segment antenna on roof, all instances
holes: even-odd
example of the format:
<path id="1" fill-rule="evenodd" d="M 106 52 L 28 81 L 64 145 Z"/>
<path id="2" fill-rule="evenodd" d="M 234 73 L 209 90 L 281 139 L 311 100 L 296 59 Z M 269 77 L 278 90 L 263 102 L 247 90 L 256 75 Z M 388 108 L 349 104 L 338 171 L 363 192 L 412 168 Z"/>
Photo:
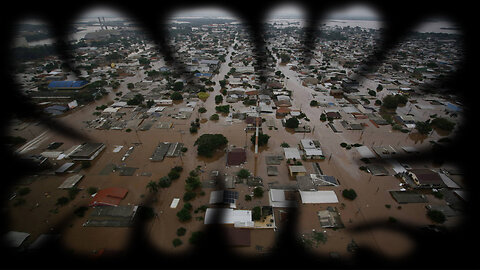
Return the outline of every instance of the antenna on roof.
<path id="1" fill-rule="evenodd" d="M 101 21 L 100 17 L 98 17 L 99 25 L 100 23 L 101 30 L 103 30 L 103 25 Z"/>

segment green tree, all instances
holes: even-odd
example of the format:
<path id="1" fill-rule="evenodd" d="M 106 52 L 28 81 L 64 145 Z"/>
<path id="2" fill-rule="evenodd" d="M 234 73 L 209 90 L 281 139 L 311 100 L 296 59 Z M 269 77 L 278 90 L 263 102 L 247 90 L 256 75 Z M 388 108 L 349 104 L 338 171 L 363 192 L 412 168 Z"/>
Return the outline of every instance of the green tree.
<path id="1" fill-rule="evenodd" d="M 158 184 L 156 182 L 152 181 L 148 182 L 148 183 L 146 187 L 150 192 L 154 192 L 154 193 L 158 192 Z"/>
<path id="2" fill-rule="evenodd" d="M 173 246 L 175 247 L 179 246 L 183 243 L 179 238 L 175 238 L 172 242 Z"/>
<path id="3" fill-rule="evenodd" d="M 255 206 L 252 210 L 252 219 L 255 221 L 257 221 L 261 219 L 261 208 L 259 206 Z"/>
<path id="4" fill-rule="evenodd" d="M 221 95 L 216 95 L 215 98 L 215 103 L 218 104 L 222 103 L 223 101 L 223 96 Z"/>
<path id="5" fill-rule="evenodd" d="M 182 208 L 178 213 L 177 211 L 177 216 L 181 222 L 185 222 L 191 220 L 192 216 L 191 217 L 190 211 L 184 208 Z"/>
<path id="6" fill-rule="evenodd" d="M 270 137 L 269 135 L 265 134 L 264 134 L 260 132 L 258 136 L 258 145 L 261 146 L 265 145 L 267 144 Z M 251 140 L 252 144 L 255 144 L 256 137 L 254 133 L 251 137 Z"/>
<path id="7" fill-rule="evenodd" d="M 214 121 L 219 120 L 219 115 L 218 114 L 214 114 L 212 115 L 211 115 L 209 119 Z"/>
<path id="8" fill-rule="evenodd" d="M 256 187 L 253 191 L 254 196 L 255 198 L 259 198 L 263 197 L 264 192 L 263 188 L 259 187 Z"/>
<path id="9" fill-rule="evenodd" d="M 187 191 L 185 192 L 183 197 L 184 201 L 189 201 L 195 198 L 196 197 L 196 193 L 192 191 Z"/>
<path id="10" fill-rule="evenodd" d="M 436 118 L 431 121 L 431 125 L 437 128 L 447 131 L 452 131 L 455 127 L 455 123 L 445 118 L 439 117 L 437 118 Z"/>
<path id="11" fill-rule="evenodd" d="M 162 188 L 166 188 L 170 186 L 172 182 L 171 179 L 167 176 L 163 176 L 165 177 L 160 178 L 158 184 L 158 186 Z"/>
<path id="12" fill-rule="evenodd" d="M 191 237 L 189 239 L 189 243 L 193 245 L 195 245 L 199 244 L 203 240 L 205 236 L 204 237 L 204 232 L 200 231 L 196 231 L 198 232 L 192 232 Z"/>
<path id="13" fill-rule="evenodd" d="M 179 172 L 175 170 L 171 170 L 168 174 L 168 176 L 171 180 L 175 180 L 179 178 L 180 177 L 180 173 Z"/>
<path id="14" fill-rule="evenodd" d="M 183 100 L 183 98 L 182 94 L 178 92 L 175 92 L 171 94 L 170 98 L 173 100 Z"/>
<path id="15" fill-rule="evenodd" d="M 354 200 L 357 196 L 356 192 L 352 189 L 344 189 L 342 192 L 343 197 L 345 197 L 345 198 L 350 200 Z"/>
<path id="16" fill-rule="evenodd" d="M 446 220 L 446 218 L 443 212 L 436 210 L 429 210 L 427 211 L 427 215 L 433 222 L 437 223 L 441 223 L 440 224 L 445 222 Z"/>
<path id="17" fill-rule="evenodd" d="M 246 169 L 242 169 L 237 172 L 237 176 L 242 179 L 248 178 L 250 176 L 250 172 Z"/>
<path id="18" fill-rule="evenodd" d="M 179 91 L 183 90 L 184 86 L 183 82 L 179 81 L 180 82 L 175 82 L 173 85 L 173 90 L 175 91 Z"/>
<path id="19" fill-rule="evenodd" d="M 421 134 L 425 135 L 429 134 L 432 130 L 432 128 L 429 122 L 430 121 L 421 122 L 423 121 L 417 121 L 415 124 L 415 129 Z"/>
<path id="20" fill-rule="evenodd" d="M 185 180 L 186 186 L 185 184 L 185 189 L 188 191 L 192 191 L 200 187 L 201 187 L 201 182 L 198 176 L 190 176 Z"/>
<path id="21" fill-rule="evenodd" d="M 130 105 L 137 105 L 141 104 L 144 100 L 144 99 L 143 95 L 140 94 L 136 94 L 133 98 L 127 101 L 127 104 Z"/>
<path id="22" fill-rule="evenodd" d="M 299 120 L 297 118 L 293 117 L 286 120 L 285 127 L 295 129 L 293 128 L 297 128 L 299 125 Z"/>
<path id="23" fill-rule="evenodd" d="M 181 236 L 185 235 L 186 231 L 187 230 L 183 227 L 179 227 L 181 228 L 178 228 L 176 234 L 178 235 L 176 236 Z"/>
<path id="24" fill-rule="evenodd" d="M 227 81 L 225 80 L 220 80 L 219 83 L 221 87 L 221 88 L 225 88 Z"/>
<path id="25" fill-rule="evenodd" d="M 230 111 L 230 105 L 224 105 L 222 106 L 216 106 L 215 108 L 216 112 L 220 113 L 224 113 L 228 114 Z"/>
<path id="26" fill-rule="evenodd" d="M 221 134 L 203 134 L 195 141 L 194 146 L 198 146 L 197 148 L 197 152 L 199 156 L 211 157 L 212 156 L 214 151 L 223 147 L 228 143 L 228 140 Z"/>
<path id="27" fill-rule="evenodd" d="M 388 95 L 384 97 L 382 101 L 382 105 L 383 107 L 388 109 L 392 109 L 392 110 L 397 108 L 398 104 L 397 100 L 394 95 Z"/>

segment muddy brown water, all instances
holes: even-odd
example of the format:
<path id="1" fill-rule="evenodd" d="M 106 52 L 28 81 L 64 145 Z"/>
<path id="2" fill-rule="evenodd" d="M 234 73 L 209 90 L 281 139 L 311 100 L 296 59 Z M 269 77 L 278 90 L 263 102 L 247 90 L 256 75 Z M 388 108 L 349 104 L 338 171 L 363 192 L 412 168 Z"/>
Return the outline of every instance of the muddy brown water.
<path id="1" fill-rule="evenodd" d="M 154 127 L 147 131 L 133 131 L 99 130 L 87 128 L 83 121 L 96 119 L 92 114 L 96 107 L 110 101 L 116 96 L 112 93 L 101 100 L 96 101 L 58 119 L 95 141 L 105 143 L 106 148 L 92 163 L 92 167 L 79 171 L 85 176 L 78 185 L 82 190 L 73 201 L 62 207 L 55 206 L 56 200 L 68 193 L 57 188 L 67 176 L 45 175 L 39 177 L 29 185 L 31 192 L 24 196 L 26 204 L 12 207 L 13 200 L 9 202 L 10 229 L 32 233 L 30 239 L 36 239 L 40 234 L 56 230 L 56 224 L 71 214 L 76 207 L 88 204 L 90 198 L 85 190 L 89 187 L 105 188 L 115 186 L 127 188 L 129 192 L 120 205 L 140 205 L 148 194 L 147 183 L 152 180 L 156 181 L 167 174 L 173 166 L 183 166 L 180 179 L 175 180 L 169 188 L 159 190 L 152 205 L 158 217 L 147 223 L 146 232 L 154 245 L 162 252 L 183 252 L 189 249 L 188 239 L 191 233 L 203 229 L 203 213 L 193 214 L 192 221 L 181 223 L 175 215 L 184 205 L 183 198 L 175 210 L 171 209 L 170 204 L 174 198 L 182 198 L 184 193 L 185 179 L 190 171 L 199 166 L 203 172 L 199 175 L 202 181 L 208 179 L 210 170 L 218 170 L 224 174 L 236 174 L 242 167 L 263 178 L 265 192 L 263 197 L 247 201 L 243 200 L 246 194 L 253 194 L 253 188 L 239 183 L 235 189 L 240 193 L 236 209 L 251 209 L 255 206 L 268 205 L 268 183 L 289 184 L 288 170 L 284 160 L 278 167 L 279 176 L 267 176 L 265 156 L 274 154 L 283 155 L 280 144 L 286 142 L 293 148 L 303 138 L 320 140 L 326 158 L 322 161 L 317 161 L 325 174 L 335 176 L 341 185 L 337 187 L 321 189 L 334 190 L 339 200 L 339 204 L 325 205 L 300 205 L 299 210 L 298 229 L 295 233 L 299 238 L 314 231 L 326 231 L 328 241 L 313 250 L 325 254 L 336 252 L 345 257 L 351 256 L 346 247 L 353 239 L 359 246 L 367 246 L 380 253 L 391 257 L 407 255 L 414 245 L 414 240 L 398 233 L 382 230 L 375 230 L 354 234 L 348 229 L 372 220 L 386 220 L 390 217 L 416 225 L 431 224 L 426 216 L 425 204 L 411 204 L 399 206 L 389 194 L 388 190 L 399 190 L 399 181 L 393 176 L 373 176 L 357 169 L 362 164 L 355 149 L 347 150 L 340 147 L 340 142 L 361 143 L 368 146 L 378 145 L 421 146 L 428 144 L 428 140 L 418 138 L 414 135 L 391 131 L 391 126 L 374 127 L 367 119 L 355 121 L 369 124 L 363 132 L 345 130 L 341 133 L 335 133 L 324 123 L 318 120 L 323 108 L 309 106 L 313 90 L 302 86 L 295 73 L 284 66 L 277 67 L 287 76 L 286 88 L 293 91 L 293 108 L 300 109 L 306 114 L 314 131 L 306 134 L 290 132 L 284 128 L 274 114 L 261 117 L 275 119 L 277 129 L 270 130 L 263 124 L 264 133 L 271 136 L 267 146 L 260 147 L 257 159 L 250 138 L 253 133 L 245 133 L 246 124 L 238 119 L 228 123 L 223 114 L 218 121 L 203 121 L 197 134 L 189 134 L 190 121 L 195 119 L 199 107 L 208 108 L 202 117 L 208 118 L 215 113 L 214 97 L 220 90 L 218 80 L 222 79 L 228 70 L 228 61 L 220 68 L 220 74 L 215 77 L 216 84 L 207 101 L 199 101 L 190 119 L 180 120 L 162 116 L 159 121 L 172 121 L 174 126 L 170 129 L 158 129 Z M 62 235 L 62 240 L 68 248 L 82 254 L 88 254 L 98 249 L 120 250 L 125 248 L 131 228 L 95 228 L 82 226 L 90 214 L 91 208 L 84 217 L 74 217 Z M 196 153 L 195 140 L 205 133 L 221 133 L 228 139 L 228 147 L 247 147 L 247 162 L 240 166 L 227 167 L 225 150 L 219 150 L 210 158 L 199 157 Z M 248 247 L 234 248 L 241 254 L 256 254 L 260 245 L 265 251 L 272 247 L 275 241 L 275 232 L 270 229 L 253 229 L 251 233 L 252 244 Z M 162 162 L 151 162 L 149 158 L 158 144 L 163 141 L 184 143 L 188 150 L 182 157 L 171 158 L 167 157 Z M 328 206 L 334 206 L 340 209 L 341 218 L 346 228 L 335 230 L 321 228 L 317 213 Z M 50 142 L 58 141 L 65 142 L 58 150 L 64 150 L 82 142 L 48 131 L 48 138 L 28 153 L 42 153 Z M 111 163 L 137 168 L 133 176 L 120 176 L 118 171 L 105 175 L 99 175 L 102 169 Z M 32 124 L 23 130 L 12 130 L 11 134 L 20 135 L 31 140 L 45 130 L 44 126 Z M 192 201 L 193 209 L 207 205 L 211 188 L 203 188 L 204 196 L 198 196 Z M 175 231 L 181 227 L 188 229 L 186 235 L 179 237 L 184 243 L 175 249 L 171 243 L 177 236 Z M 350 201 L 343 198 L 340 192 L 346 188 L 352 188 L 359 194 L 356 200 Z M 120 161 L 128 148 L 135 145 L 134 150 L 124 162 Z M 308 173 L 314 173 L 311 161 L 303 161 Z M 124 145 L 123 149 L 117 153 L 111 152 L 116 145 Z M 187 101 L 174 103 L 173 108 L 182 107 Z M 353 120 L 353 116 L 340 112 L 345 119 Z M 128 91 L 125 87 L 128 80 L 122 84 L 120 91 Z M 244 106 L 236 102 L 233 107 L 237 109 Z M 142 173 L 151 173 L 151 176 L 141 176 Z"/>

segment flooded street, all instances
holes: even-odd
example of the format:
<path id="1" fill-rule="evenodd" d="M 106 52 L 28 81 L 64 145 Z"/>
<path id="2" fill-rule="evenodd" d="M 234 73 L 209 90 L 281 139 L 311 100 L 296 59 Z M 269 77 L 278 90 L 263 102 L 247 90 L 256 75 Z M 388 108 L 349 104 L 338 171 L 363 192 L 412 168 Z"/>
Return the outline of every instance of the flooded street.
<path id="1" fill-rule="evenodd" d="M 109 94 L 100 99 L 78 107 L 54 119 L 84 136 L 87 140 L 76 140 L 53 131 L 40 124 L 16 121 L 11 124 L 9 135 L 25 137 L 26 143 L 17 148 L 17 153 L 25 155 L 42 154 L 53 141 L 63 143 L 56 151 L 65 151 L 87 141 L 104 143 L 105 149 L 87 166 L 78 161 L 71 170 L 84 176 L 78 185 L 79 193 L 67 205 L 56 206 L 58 198 L 69 196 L 68 191 L 57 188 L 70 174 L 56 174 L 54 170 L 69 160 L 49 159 L 55 169 L 23 179 L 12 189 L 12 194 L 26 185 L 31 191 L 23 196 L 25 204 L 15 205 L 13 200 L 8 201 L 9 226 L 12 230 L 31 233 L 30 243 L 44 233 L 59 233 L 65 248 L 77 254 L 90 255 L 100 250 L 119 251 L 127 249 L 134 227 L 84 227 L 93 210 L 90 206 L 82 218 L 74 214 L 75 210 L 90 203 L 92 198 L 87 191 L 91 187 L 101 190 L 112 187 L 126 188 L 129 192 L 119 205 L 152 207 L 154 216 L 143 228 L 145 235 L 160 252 L 176 254 L 187 252 L 192 248 L 189 239 L 193 233 L 206 230 L 204 208 L 210 207 L 210 193 L 218 187 L 205 185 L 195 192 L 197 196 L 189 202 L 193 208 L 191 221 L 181 222 L 176 214 L 185 206 L 186 180 L 190 172 L 196 170 L 202 183 L 208 183 L 211 171 L 218 171 L 222 177 L 236 175 L 242 169 L 248 170 L 253 176 L 261 178 L 264 192 L 262 198 L 253 197 L 255 188 L 243 180 L 234 183 L 238 198 L 235 205 L 235 210 L 247 210 L 272 204 L 269 191 L 277 187 L 294 188 L 297 182 L 284 158 L 277 167 L 278 175 L 269 175 L 267 156 L 285 156 L 282 143 L 298 149 L 302 139 L 319 140 L 324 159 L 308 160 L 295 160 L 306 168 L 306 175 L 317 174 L 315 164 L 319 166 L 323 176 L 332 176 L 339 182 L 338 186 L 320 186 L 317 190 L 334 191 L 339 203 L 299 203 L 294 237 L 306 243 L 313 232 L 323 232 L 326 242 L 311 246 L 313 252 L 326 256 L 337 254 L 347 259 L 354 254 L 347 248 L 353 243 L 391 258 L 406 256 L 414 249 L 416 240 L 401 232 L 389 229 L 388 224 L 395 222 L 415 227 L 433 223 L 426 214 L 426 205 L 446 203 L 425 191 L 428 203 L 399 204 L 389 192 L 401 190 L 400 180 L 389 166 L 387 175 L 381 176 L 359 169 L 366 164 L 356 147 L 342 147 L 343 142 L 349 145 L 359 144 L 371 148 L 375 146 L 413 147 L 419 151 L 431 151 L 431 142 L 452 135 L 435 129 L 430 135 L 421 135 L 414 129 L 404 132 L 393 129 L 391 125 L 377 125 L 367 117 L 351 114 L 348 109 L 370 107 L 378 114 L 381 108 L 372 102 L 389 94 L 387 90 L 377 93 L 376 98 L 369 97 L 373 104 L 364 107 L 303 85 L 304 78 L 288 66 L 277 62 L 274 68 L 284 74 L 283 88 L 291 92 L 292 110 L 298 110 L 307 116 L 299 121 L 310 127 L 311 133 L 296 132 L 282 126 L 282 118 L 274 113 L 261 113 L 263 133 L 271 136 L 266 146 L 260 146 L 257 155 L 250 137 L 256 133 L 247 130 L 247 121 L 235 118 L 232 114 L 251 109 L 240 101 L 215 104 L 215 95 L 221 95 L 220 81 L 224 79 L 231 69 L 231 57 L 235 55 L 234 43 L 240 42 L 235 38 L 226 51 L 225 60 L 211 80 L 215 84 L 207 99 L 187 98 L 164 107 L 160 113 L 146 115 L 135 106 L 125 106 L 117 109 L 126 125 L 119 130 L 95 128 L 104 120 L 97 107 L 119 101 L 117 93 L 133 92 L 148 95 L 152 89 L 128 89 L 127 84 L 145 82 L 147 77 L 143 68 L 137 66 L 133 75 L 122 80 L 118 89 L 108 88 Z M 244 257 L 266 253 L 273 249 L 282 224 L 275 224 L 276 228 L 250 228 L 250 245 L 241 247 L 232 247 L 233 251 Z M 405 106 L 397 108 L 397 114 L 412 115 L 424 122 L 433 114 L 446 115 L 443 106 L 431 105 L 428 100 L 413 95 Z M 209 158 L 198 156 L 195 142 L 202 134 L 221 134 L 229 140 L 227 146 L 218 150 Z M 182 143 L 184 148 L 178 157 L 167 156 L 161 161 L 152 161 L 151 156 L 161 142 Z M 337 208 L 344 227 L 334 229 L 322 227 L 318 211 Z M 148 189 L 149 181 L 157 182 L 177 165 L 184 169 L 168 188 L 160 188 L 155 192 Z M 234 148 L 243 148 L 246 152 L 246 162 L 238 166 L 227 166 L 227 152 Z M 337 110 L 342 119 L 321 122 L 320 115 L 328 109 Z M 216 106 L 229 104 L 230 114 L 219 114 L 219 120 L 210 120 Z M 365 78 L 359 89 L 361 95 L 376 87 L 378 82 Z M 376 222 L 388 225 L 357 232 L 355 228 Z M 358 194 L 354 200 L 347 199 L 341 193 L 347 189 L 352 189 Z M 166 65 L 163 59 L 151 62 L 152 70 L 157 70 Z M 362 129 L 356 130 L 346 128 L 342 121 L 359 124 Z M 198 118 L 201 125 L 196 133 L 190 133 L 190 126 Z M 188 108 L 195 101 L 190 115 L 181 120 L 180 112 Z M 273 209 L 272 222 L 283 219 L 275 214 L 288 209 Z M 453 227 L 460 217 L 449 217 L 445 225 Z M 252 85 L 256 84 L 254 75 L 241 77 Z M 329 106 L 309 106 L 313 99 Z M 420 166 L 434 168 L 433 161 L 426 161 Z M 130 175 L 122 175 L 123 168 L 134 170 Z M 186 235 L 177 235 L 178 228 L 186 228 Z M 181 199 L 176 208 L 171 208 L 173 199 Z M 175 247 L 172 242 L 179 238 L 183 244 Z M 425 111 L 418 105 L 431 106 Z M 101 69 L 110 71 L 114 69 L 107 66 Z M 415 155 L 402 152 L 399 156 Z M 206 112 L 200 112 L 198 108 L 205 108 Z M 166 123 L 167 128 L 159 127 Z"/>

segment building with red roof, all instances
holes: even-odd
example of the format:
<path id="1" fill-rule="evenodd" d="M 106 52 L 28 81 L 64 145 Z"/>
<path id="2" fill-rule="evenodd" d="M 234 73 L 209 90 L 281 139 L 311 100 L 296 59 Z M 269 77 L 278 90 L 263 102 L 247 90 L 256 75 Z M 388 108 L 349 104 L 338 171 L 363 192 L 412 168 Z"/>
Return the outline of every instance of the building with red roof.
<path id="1" fill-rule="evenodd" d="M 111 206 L 118 206 L 121 200 L 124 199 L 128 192 L 128 189 L 117 187 L 112 187 L 110 188 L 102 189 L 96 193 L 89 205 L 90 206 L 108 205 Z"/>

